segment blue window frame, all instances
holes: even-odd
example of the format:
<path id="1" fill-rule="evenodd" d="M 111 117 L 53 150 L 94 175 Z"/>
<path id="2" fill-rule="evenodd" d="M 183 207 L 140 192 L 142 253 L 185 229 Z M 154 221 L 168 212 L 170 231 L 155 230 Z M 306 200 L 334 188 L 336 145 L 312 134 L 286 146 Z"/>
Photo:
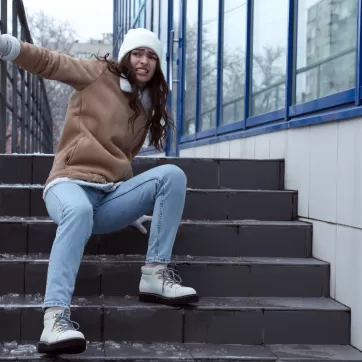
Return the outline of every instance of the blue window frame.
<path id="1" fill-rule="evenodd" d="M 361 66 L 362 62 L 362 0 L 359 1 L 358 12 L 359 16 L 358 17 L 358 21 L 357 30 L 358 28 L 357 37 L 357 50 L 356 55 L 357 73 L 356 94 L 355 103 L 356 107 L 361 105 L 362 93 L 362 70 Z"/>

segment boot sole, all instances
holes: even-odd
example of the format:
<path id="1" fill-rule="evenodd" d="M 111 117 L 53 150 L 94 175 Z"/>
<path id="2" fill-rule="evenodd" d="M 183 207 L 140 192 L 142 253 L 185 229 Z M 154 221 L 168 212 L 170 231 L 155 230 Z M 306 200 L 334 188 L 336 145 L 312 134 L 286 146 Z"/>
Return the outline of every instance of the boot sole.
<path id="1" fill-rule="evenodd" d="M 199 297 L 197 294 L 189 295 L 183 297 L 173 298 L 168 298 L 157 295 L 158 294 L 139 293 L 139 300 L 143 302 L 150 303 L 156 303 L 168 305 L 183 305 L 200 302 L 199 301 Z"/>
<path id="2" fill-rule="evenodd" d="M 54 343 L 38 342 L 37 349 L 38 353 L 42 353 L 54 355 L 65 354 L 80 354 L 86 350 L 86 341 L 83 339 L 77 338 L 75 339 L 70 339 Z"/>

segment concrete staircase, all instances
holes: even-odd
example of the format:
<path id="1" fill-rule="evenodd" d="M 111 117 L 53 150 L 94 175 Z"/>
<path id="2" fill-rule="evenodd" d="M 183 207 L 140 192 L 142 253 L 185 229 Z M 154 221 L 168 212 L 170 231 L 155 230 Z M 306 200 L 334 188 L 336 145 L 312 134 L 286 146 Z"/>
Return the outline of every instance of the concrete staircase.
<path id="1" fill-rule="evenodd" d="M 284 161 L 137 158 L 134 162 L 134 173 L 138 174 L 159 164 L 174 163 L 184 170 L 188 178 L 187 200 L 174 251 L 174 263 L 185 283 L 196 288 L 201 297 L 199 304 L 185 308 L 139 303 L 137 296 L 140 271 L 147 245 L 147 237 L 130 228 L 108 235 L 92 237 L 87 246 L 78 277 L 72 309 L 72 318 L 79 323 L 90 344 L 85 354 L 59 358 L 60 360 L 127 361 L 161 360 L 184 361 L 300 361 L 309 360 L 362 361 L 362 354 L 350 345 L 350 309 L 329 298 L 329 264 L 312 258 L 312 225 L 297 221 L 297 192 L 284 190 Z M 56 229 L 55 225 L 48 219 L 42 198 L 42 186 L 51 168 L 53 157 L 42 155 L 0 155 L 0 343 L 0 361 L 16 360 L 33 361 L 45 359 L 36 353 L 36 344 L 42 329 L 42 306 L 49 253 Z"/>

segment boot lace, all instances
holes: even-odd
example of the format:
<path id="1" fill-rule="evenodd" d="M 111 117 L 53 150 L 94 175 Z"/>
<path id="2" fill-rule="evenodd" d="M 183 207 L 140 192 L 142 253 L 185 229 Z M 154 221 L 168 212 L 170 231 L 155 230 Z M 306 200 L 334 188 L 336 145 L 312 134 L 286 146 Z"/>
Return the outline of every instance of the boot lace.
<path id="1" fill-rule="evenodd" d="M 176 270 L 172 268 L 165 268 L 160 270 L 156 273 L 160 275 L 160 280 L 161 278 L 163 282 L 162 291 L 164 291 L 164 288 L 165 284 L 170 286 L 171 288 L 175 285 L 181 285 L 182 281 L 181 277 L 177 274 Z"/>
<path id="2" fill-rule="evenodd" d="M 55 329 L 60 333 L 71 330 L 71 331 L 78 330 L 79 328 L 79 324 L 75 322 L 70 319 L 70 312 L 66 310 L 64 310 L 64 311 L 55 315 L 55 320 L 54 324 L 53 329 Z"/>

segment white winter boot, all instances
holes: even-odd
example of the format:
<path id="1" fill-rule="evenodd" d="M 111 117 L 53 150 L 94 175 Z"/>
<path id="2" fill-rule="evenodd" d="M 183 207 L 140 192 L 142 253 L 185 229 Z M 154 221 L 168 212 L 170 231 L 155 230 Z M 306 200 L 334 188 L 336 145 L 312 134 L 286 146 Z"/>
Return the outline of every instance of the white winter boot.
<path id="1" fill-rule="evenodd" d="M 64 310 L 60 310 L 53 312 L 50 311 L 45 313 L 44 318 L 44 328 L 38 344 L 38 353 L 55 354 L 53 355 L 62 354 L 73 354 L 82 353 L 86 348 L 86 341 L 84 335 L 75 329 L 80 328 L 78 324 L 70 320 L 70 311 L 66 309 Z M 74 327 L 75 324 L 77 328 Z"/>
<path id="2" fill-rule="evenodd" d="M 165 265 L 158 265 L 154 267 L 142 267 L 142 275 L 139 290 L 140 288 L 139 298 L 141 301 L 155 303 L 160 303 L 170 305 L 178 305 L 198 302 L 199 298 L 195 290 L 189 287 L 185 287 L 181 285 L 181 278 L 176 273 L 174 269 L 169 268 Z"/>

